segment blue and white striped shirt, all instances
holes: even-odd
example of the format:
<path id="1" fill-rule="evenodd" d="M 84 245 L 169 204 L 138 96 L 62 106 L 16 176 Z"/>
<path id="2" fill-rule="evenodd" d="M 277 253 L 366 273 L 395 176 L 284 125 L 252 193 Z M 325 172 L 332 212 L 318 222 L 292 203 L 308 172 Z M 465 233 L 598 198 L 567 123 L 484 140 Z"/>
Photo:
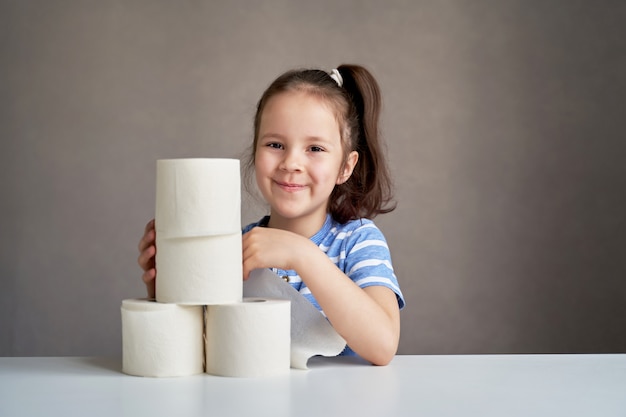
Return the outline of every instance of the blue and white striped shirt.
<path id="1" fill-rule="evenodd" d="M 359 219 L 340 224 L 328 214 L 324 225 L 310 240 L 318 246 L 330 259 L 333 263 L 360 287 L 381 286 L 389 288 L 396 294 L 400 310 L 404 307 L 405 302 L 392 266 L 390 252 L 384 236 L 378 227 L 370 219 Z M 273 268 L 273 271 L 286 280 L 318 309 L 322 310 L 311 292 L 296 271 Z M 269 217 L 265 217 L 258 222 L 250 224 L 243 229 L 243 234 L 255 227 L 267 225 Z"/>

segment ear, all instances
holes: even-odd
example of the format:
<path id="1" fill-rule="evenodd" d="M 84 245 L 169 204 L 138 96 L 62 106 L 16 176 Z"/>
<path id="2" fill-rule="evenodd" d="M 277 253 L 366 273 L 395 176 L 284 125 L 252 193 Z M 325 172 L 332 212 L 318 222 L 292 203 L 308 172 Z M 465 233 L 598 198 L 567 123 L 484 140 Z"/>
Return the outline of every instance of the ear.
<path id="1" fill-rule="evenodd" d="M 350 177 L 358 161 L 359 155 L 357 151 L 352 151 L 348 156 L 337 179 L 336 184 L 342 184 L 346 182 Z"/>

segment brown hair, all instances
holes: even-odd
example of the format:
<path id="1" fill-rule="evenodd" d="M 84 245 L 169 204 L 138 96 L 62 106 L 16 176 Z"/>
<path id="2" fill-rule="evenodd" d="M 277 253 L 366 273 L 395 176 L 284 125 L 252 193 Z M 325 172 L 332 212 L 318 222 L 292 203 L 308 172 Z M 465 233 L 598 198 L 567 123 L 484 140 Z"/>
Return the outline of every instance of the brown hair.
<path id="1" fill-rule="evenodd" d="M 342 184 L 336 185 L 329 198 L 328 211 L 334 219 L 341 223 L 360 218 L 373 218 L 379 214 L 388 213 L 396 208 L 392 200 L 392 183 L 378 127 L 381 103 L 380 90 L 378 84 L 370 72 L 362 66 L 354 65 L 342 65 L 337 68 L 343 80 L 342 88 L 326 71 L 309 69 L 288 71 L 277 78 L 265 91 L 258 103 L 254 123 L 254 140 L 247 159 L 247 176 L 253 169 L 262 113 L 268 101 L 276 95 L 291 91 L 304 91 L 317 97 L 328 103 L 335 114 L 340 128 L 344 159 L 353 151 L 357 151 L 359 155 L 358 161 L 350 178 Z"/>

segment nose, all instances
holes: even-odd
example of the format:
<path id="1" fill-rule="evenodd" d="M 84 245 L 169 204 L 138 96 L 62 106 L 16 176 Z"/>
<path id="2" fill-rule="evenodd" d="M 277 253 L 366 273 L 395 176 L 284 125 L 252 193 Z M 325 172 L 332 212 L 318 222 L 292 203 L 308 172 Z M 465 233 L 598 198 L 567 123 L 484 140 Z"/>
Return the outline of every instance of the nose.
<path id="1" fill-rule="evenodd" d="M 285 152 L 280 164 L 280 169 L 286 171 L 290 172 L 297 171 L 302 171 L 302 155 L 296 150 L 292 149 Z"/>

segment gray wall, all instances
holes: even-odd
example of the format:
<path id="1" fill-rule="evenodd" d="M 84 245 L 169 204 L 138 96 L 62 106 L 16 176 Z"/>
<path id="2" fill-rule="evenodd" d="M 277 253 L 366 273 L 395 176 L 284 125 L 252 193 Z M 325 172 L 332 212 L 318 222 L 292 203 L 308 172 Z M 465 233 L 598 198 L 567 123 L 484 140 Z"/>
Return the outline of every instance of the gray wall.
<path id="1" fill-rule="evenodd" d="M 0 192 L 0 355 L 119 355 L 121 351 L 120 304 L 122 299 L 145 295 L 135 249 L 145 223 L 154 215 L 156 159 L 183 157 L 239 157 L 250 142 L 254 104 L 264 89 L 278 74 L 293 67 L 310 66 L 330 69 L 342 62 L 366 64 L 379 79 L 384 97 L 383 126 L 397 186 L 398 210 L 376 220 L 389 240 L 397 273 L 406 296 L 400 353 L 626 352 L 626 112 L 626 3 L 618 1 L 325 1 L 228 2 L 224 1 L 27 1 L 0 2 Z M 243 222 L 253 221 L 265 210 L 246 200 Z"/>

